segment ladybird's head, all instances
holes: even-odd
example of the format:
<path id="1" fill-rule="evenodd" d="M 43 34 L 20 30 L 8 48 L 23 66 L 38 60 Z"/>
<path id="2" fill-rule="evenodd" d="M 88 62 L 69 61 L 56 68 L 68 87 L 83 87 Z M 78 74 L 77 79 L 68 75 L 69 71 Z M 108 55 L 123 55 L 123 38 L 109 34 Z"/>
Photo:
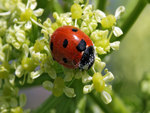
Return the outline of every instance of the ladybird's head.
<path id="1" fill-rule="evenodd" d="M 92 46 L 90 46 L 86 48 L 83 54 L 79 64 L 79 69 L 84 70 L 90 69 L 94 63 L 95 59 L 95 54 L 94 47 Z"/>

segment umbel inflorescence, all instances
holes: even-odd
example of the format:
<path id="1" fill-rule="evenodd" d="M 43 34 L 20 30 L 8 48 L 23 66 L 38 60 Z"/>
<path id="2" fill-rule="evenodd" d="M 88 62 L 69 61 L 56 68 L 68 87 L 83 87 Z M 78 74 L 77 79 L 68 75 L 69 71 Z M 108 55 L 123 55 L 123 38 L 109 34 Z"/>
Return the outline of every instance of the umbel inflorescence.
<path id="1" fill-rule="evenodd" d="M 107 104 L 111 102 L 111 85 L 109 84 L 114 78 L 113 74 L 105 68 L 106 64 L 100 59 L 99 55 L 108 54 L 112 48 L 112 50 L 118 50 L 120 41 L 110 42 L 112 35 L 118 37 L 123 34 L 122 30 L 116 26 L 116 22 L 120 17 L 121 13 L 123 13 L 125 9 L 122 5 L 116 11 L 114 15 L 107 15 L 100 10 L 94 9 L 92 5 L 84 2 L 83 0 L 75 0 L 73 5 L 71 6 L 70 11 L 65 13 L 59 14 L 56 12 L 53 13 L 54 22 L 52 22 L 50 18 L 46 19 L 43 24 L 40 23 L 39 16 L 41 16 L 44 10 L 40 8 L 36 10 L 37 2 L 34 0 L 28 0 L 27 3 L 24 3 L 20 0 L 0 0 L 0 85 L 1 89 L 0 106 L 0 112 L 5 113 L 9 112 L 13 113 L 17 113 L 18 110 L 20 112 L 18 113 L 29 112 L 29 110 L 23 111 L 22 107 L 25 105 L 26 99 L 25 94 L 18 95 L 19 88 L 17 88 L 15 79 L 18 78 L 21 85 L 28 84 L 32 84 L 38 77 L 42 76 L 49 75 L 50 79 L 43 81 L 43 87 L 48 90 L 52 91 L 53 95 L 57 96 L 61 96 L 64 92 L 66 96 L 71 98 L 76 96 L 74 89 L 70 87 L 70 84 L 73 83 L 74 79 L 82 79 L 82 83 L 84 84 L 83 91 L 84 94 L 90 93 L 93 90 L 97 91 L 101 96 L 102 100 Z M 55 30 L 60 27 L 65 25 L 69 26 L 73 26 L 77 27 L 90 37 L 94 44 L 96 54 L 95 55 L 95 61 L 93 65 L 89 71 L 86 70 L 82 71 L 78 69 L 69 69 L 62 66 L 53 60 L 50 50 L 49 39 Z M 39 27 L 42 28 L 40 33 L 38 29 Z M 101 72 L 104 71 L 104 73 Z"/>

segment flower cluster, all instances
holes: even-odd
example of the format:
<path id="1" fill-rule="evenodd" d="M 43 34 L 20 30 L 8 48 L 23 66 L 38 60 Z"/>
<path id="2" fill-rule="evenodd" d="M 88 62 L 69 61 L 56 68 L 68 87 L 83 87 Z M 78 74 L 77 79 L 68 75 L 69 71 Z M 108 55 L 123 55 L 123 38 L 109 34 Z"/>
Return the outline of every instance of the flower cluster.
<path id="1" fill-rule="evenodd" d="M 92 68 L 91 67 L 92 74 L 85 71 L 67 69 L 61 66 L 63 74 L 58 76 L 57 71 L 56 72 L 52 74 L 56 76 L 51 79 L 54 79 L 54 82 L 50 81 L 46 81 L 43 83 L 43 87 L 47 89 L 52 91 L 55 96 L 60 96 L 63 92 L 69 97 L 73 97 L 76 95 L 74 89 L 67 86 L 67 82 L 70 82 L 76 79 L 82 78 L 82 83 L 86 85 L 83 88 L 83 93 L 86 93 L 85 94 L 90 92 L 94 89 L 101 94 L 103 101 L 107 104 L 111 102 L 111 85 L 107 84 L 110 82 L 114 79 L 114 77 L 112 73 L 108 71 L 109 70 L 105 68 L 106 63 L 102 62 L 98 55 L 106 54 L 110 51 L 111 47 L 113 50 L 118 50 L 120 42 L 116 41 L 111 43 L 110 40 L 113 34 L 117 37 L 121 36 L 123 34 L 122 30 L 118 27 L 116 25 L 116 20 L 120 18 L 121 13 L 123 13 L 125 9 L 122 5 L 116 10 L 115 15 L 115 16 L 111 15 L 107 15 L 103 12 L 100 10 L 94 10 L 92 6 L 93 5 L 85 5 L 81 3 L 84 1 L 76 0 L 74 4 L 71 7 L 71 11 L 66 13 L 60 14 L 56 12 L 53 13 L 53 18 L 54 16 L 55 21 L 53 22 L 48 19 L 44 22 L 42 29 L 42 34 L 43 32 L 46 40 L 47 35 L 51 36 L 54 31 L 58 28 L 62 26 L 69 25 L 78 27 L 80 29 L 90 37 L 94 44 L 96 49 L 95 62 Z M 102 73 L 103 69 L 105 72 L 104 76 Z M 55 65 L 55 61 L 51 63 L 53 64 L 54 63 Z M 102 27 L 99 27 L 99 23 L 100 25 Z M 49 69 L 53 69 L 52 67 Z M 40 55 L 42 55 L 41 52 Z M 59 70 L 61 70 L 60 67 Z"/>
<path id="2" fill-rule="evenodd" d="M 71 85 L 75 79 L 82 79 L 82 83 L 84 84 L 83 91 L 85 94 L 90 92 L 94 89 L 101 94 L 102 100 L 107 104 L 111 102 L 111 87 L 108 83 L 112 81 L 114 77 L 112 73 L 107 70 L 109 69 L 105 68 L 105 64 L 98 56 L 103 54 L 107 54 L 111 48 L 114 50 L 118 50 L 120 41 L 110 42 L 110 38 L 111 38 L 113 34 L 117 37 L 123 34 L 120 28 L 116 26 L 116 22 L 119 18 L 121 13 L 126 9 L 122 6 L 117 9 L 115 15 L 107 15 L 100 10 L 94 10 L 92 6 L 93 5 L 83 4 L 83 0 L 75 0 L 73 5 L 71 7 L 70 12 L 59 14 L 56 12 L 52 13 L 55 20 L 53 23 L 50 18 L 46 19 L 41 25 L 41 20 L 37 19 L 40 15 L 41 16 L 44 10 L 40 8 L 36 9 L 37 4 L 36 0 L 28 0 L 26 4 L 19 0 L 0 0 L 0 16 L 2 17 L 0 20 L 0 86 L 2 90 L 0 100 L 0 113 L 6 113 L 10 111 L 13 113 L 18 113 L 29 112 L 28 110 L 24 110 L 21 108 L 25 105 L 26 99 L 25 94 L 18 95 L 18 89 L 15 83 L 16 77 L 18 81 L 19 79 L 19 84 L 23 85 L 26 83 L 33 83 L 36 78 L 40 77 L 44 78 L 45 74 L 49 76 L 50 80 L 43 80 L 43 87 L 48 90 L 52 92 L 54 96 L 61 96 L 64 92 L 66 96 L 71 97 L 75 97 L 76 95 L 74 88 L 71 87 Z M 90 37 L 94 44 L 96 52 L 94 65 L 92 67 L 89 71 L 82 71 L 78 69 L 74 70 L 65 68 L 52 59 L 49 47 L 49 38 L 52 34 L 57 28 L 65 25 L 69 25 L 78 27 L 80 29 Z M 43 38 L 39 31 L 38 26 L 42 27 L 41 31 Z M 105 74 L 101 74 L 104 69 Z"/>

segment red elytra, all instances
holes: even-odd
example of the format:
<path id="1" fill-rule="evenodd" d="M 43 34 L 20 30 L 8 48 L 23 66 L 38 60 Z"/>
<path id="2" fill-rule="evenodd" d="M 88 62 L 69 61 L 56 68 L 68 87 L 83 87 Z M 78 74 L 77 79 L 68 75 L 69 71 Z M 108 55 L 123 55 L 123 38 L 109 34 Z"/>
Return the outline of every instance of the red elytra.
<path id="1" fill-rule="evenodd" d="M 68 68 L 74 68 L 72 69 L 79 68 L 83 70 L 88 68 L 88 69 L 93 65 L 95 57 L 94 56 L 94 46 L 90 38 L 83 32 L 79 29 L 73 26 L 62 26 L 64 27 L 60 27 L 57 29 L 55 31 L 52 35 L 51 37 L 50 44 L 51 53 L 54 59 L 55 60 L 59 63 Z"/>

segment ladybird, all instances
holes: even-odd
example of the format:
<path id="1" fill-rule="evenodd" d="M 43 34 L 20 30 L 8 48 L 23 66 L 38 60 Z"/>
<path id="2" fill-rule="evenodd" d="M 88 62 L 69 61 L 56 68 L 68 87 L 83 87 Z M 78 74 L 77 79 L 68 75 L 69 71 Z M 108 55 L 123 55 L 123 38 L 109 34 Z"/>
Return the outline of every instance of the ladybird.
<path id="1" fill-rule="evenodd" d="M 89 37 L 83 32 L 79 29 L 73 26 L 64 26 L 56 29 L 52 35 L 50 41 L 50 47 L 52 56 L 54 60 L 66 67 L 69 68 L 75 69 L 78 68 L 82 70 L 85 70 L 90 69 L 90 68 L 93 64 L 95 60 L 95 52 L 93 43 Z"/>

